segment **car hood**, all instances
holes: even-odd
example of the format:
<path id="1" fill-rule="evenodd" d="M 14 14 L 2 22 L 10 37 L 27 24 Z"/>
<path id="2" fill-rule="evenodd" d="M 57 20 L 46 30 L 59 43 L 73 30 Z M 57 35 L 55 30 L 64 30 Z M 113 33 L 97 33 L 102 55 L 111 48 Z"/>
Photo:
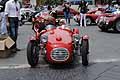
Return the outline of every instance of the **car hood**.
<path id="1" fill-rule="evenodd" d="M 57 28 L 57 29 L 50 30 L 43 34 L 46 34 L 48 37 L 48 43 L 50 44 L 54 44 L 52 45 L 57 44 L 68 44 L 72 43 L 72 32 L 68 31 L 70 30 L 64 29 Z"/>

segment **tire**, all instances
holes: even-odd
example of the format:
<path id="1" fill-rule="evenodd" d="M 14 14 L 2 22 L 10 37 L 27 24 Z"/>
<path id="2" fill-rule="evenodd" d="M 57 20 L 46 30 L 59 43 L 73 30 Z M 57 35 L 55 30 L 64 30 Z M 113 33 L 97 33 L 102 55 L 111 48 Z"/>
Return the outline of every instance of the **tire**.
<path id="1" fill-rule="evenodd" d="M 101 31 L 106 32 L 108 31 L 108 28 L 104 26 L 104 22 L 100 22 L 98 25 L 98 27 L 99 27 Z"/>
<path id="2" fill-rule="evenodd" d="M 82 58 L 82 65 L 84 66 L 88 66 L 88 62 L 89 64 L 88 59 L 89 48 L 89 44 L 88 40 L 82 40 L 80 48 L 80 50 Z"/>
<path id="3" fill-rule="evenodd" d="M 34 24 L 32 28 L 34 31 L 35 33 L 36 31 L 38 29 L 40 28 L 40 23 L 38 22 L 34 22 Z M 35 30 L 35 29 L 36 29 L 36 30 Z"/>
<path id="4" fill-rule="evenodd" d="M 120 19 L 116 21 L 116 26 L 114 28 L 115 31 L 120 32 Z"/>
<path id="5" fill-rule="evenodd" d="M 35 68 L 33 67 L 37 66 L 39 59 L 39 54 L 38 47 L 37 47 L 35 42 L 33 41 L 34 42 L 30 41 L 28 44 L 27 49 L 27 57 L 28 63 L 31 67 Z"/>
<path id="6" fill-rule="evenodd" d="M 77 21 L 77 22 L 80 27 L 80 21 Z"/>
<path id="7" fill-rule="evenodd" d="M 102 32 L 107 32 L 109 30 L 104 27 L 99 27 Z"/>
<path id="8" fill-rule="evenodd" d="M 70 18 L 73 18 L 74 14 L 70 14 Z"/>
<path id="9" fill-rule="evenodd" d="M 92 23 L 92 19 L 90 17 L 86 17 L 86 25 L 91 25 Z"/>

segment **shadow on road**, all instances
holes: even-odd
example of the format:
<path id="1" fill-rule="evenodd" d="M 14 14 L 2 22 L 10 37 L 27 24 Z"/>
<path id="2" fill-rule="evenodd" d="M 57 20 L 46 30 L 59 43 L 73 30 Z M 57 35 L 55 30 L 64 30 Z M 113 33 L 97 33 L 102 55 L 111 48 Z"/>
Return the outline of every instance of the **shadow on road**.
<path id="1" fill-rule="evenodd" d="M 120 32 L 118 32 L 113 30 L 109 30 L 104 33 L 107 33 L 116 34 L 120 34 Z M 104 32 L 105 31 L 97 30 L 100 32 Z"/>

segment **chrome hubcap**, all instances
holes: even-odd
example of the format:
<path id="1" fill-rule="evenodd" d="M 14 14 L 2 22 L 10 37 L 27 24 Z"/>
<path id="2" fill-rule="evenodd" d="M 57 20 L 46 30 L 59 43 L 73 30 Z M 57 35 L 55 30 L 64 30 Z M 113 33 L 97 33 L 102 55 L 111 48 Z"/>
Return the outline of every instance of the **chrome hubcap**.
<path id="1" fill-rule="evenodd" d="M 120 33 L 120 22 L 119 20 L 116 24 L 116 28 Z"/>
<path id="2" fill-rule="evenodd" d="M 91 24 L 91 19 L 90 18 L 86 18 L 86 24 L 89 25 Z"/>

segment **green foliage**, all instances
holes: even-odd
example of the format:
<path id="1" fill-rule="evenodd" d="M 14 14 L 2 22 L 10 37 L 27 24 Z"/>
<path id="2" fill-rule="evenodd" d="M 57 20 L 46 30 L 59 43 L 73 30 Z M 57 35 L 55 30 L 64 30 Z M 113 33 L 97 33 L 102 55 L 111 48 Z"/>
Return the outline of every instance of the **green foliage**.
<path id="1" fill-rule="evenodd" d="M 63 4 L 61 3 L 65 0 L 38 0 L 41 4 L 45 4 L 54 5 Z"/>

